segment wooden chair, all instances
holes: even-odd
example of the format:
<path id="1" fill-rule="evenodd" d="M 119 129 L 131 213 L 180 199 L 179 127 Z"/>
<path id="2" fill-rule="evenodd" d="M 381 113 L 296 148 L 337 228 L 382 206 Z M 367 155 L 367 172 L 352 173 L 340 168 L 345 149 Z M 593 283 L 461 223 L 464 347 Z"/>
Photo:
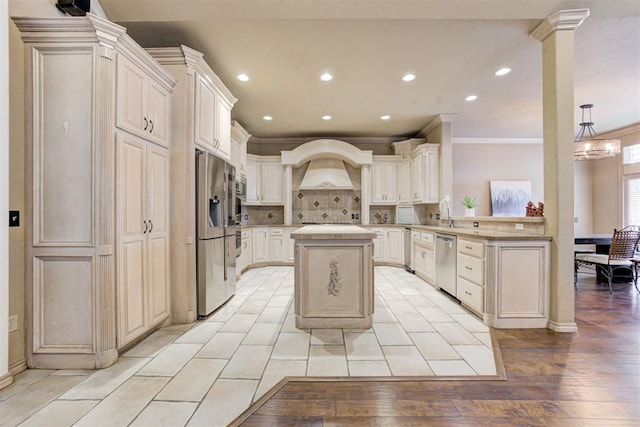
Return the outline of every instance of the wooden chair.
<path id="1" fill-rule="evenodd" d="M 579 253 L 575 254 L 574 263 L 574 280 L 577 280 L 578 267 L 583 266 L 590 267 L 597 271 L 600 270 L 608 282 L 609 292 L 612 292 L 612 279 L 615 271 L 621 269 L 626 269 L 630 271 L 634 280 L 634 284 L 637 289 L 637 278 L 635 269 L 632 260 L 636 254 L 636 250 L 640 239 L 640 227 L 635 225 L 631 225 L 619 230 L 614 230 L 610 246 L 609 254 L 583 254 Z"/>

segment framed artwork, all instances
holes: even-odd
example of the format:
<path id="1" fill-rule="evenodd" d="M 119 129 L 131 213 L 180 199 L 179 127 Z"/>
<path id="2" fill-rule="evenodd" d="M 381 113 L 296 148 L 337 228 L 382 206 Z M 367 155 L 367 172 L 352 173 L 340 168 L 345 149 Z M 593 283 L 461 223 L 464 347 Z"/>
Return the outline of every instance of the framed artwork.
<path id="1" fill-rule="evenodd" d="M 490 189 L 492 212 L 492 216 L 499 217 L 524 217 L 526 213 L 527 202 L 531 200 L 531 181 L 490 181 Z"/>

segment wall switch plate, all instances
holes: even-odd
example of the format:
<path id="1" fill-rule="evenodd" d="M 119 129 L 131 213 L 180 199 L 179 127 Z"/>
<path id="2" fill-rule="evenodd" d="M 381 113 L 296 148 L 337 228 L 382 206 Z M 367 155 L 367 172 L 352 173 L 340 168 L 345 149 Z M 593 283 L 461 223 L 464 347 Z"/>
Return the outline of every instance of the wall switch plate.
<path id="1" fill-rule="evenodd" d="M 518 230 L 524 230 L 524 225 L 520 223 L 516 223 L 515 225 L 515 229 Z"/>
<path id="2" fill-rule="evenodd" d="M 20 224 L 20 212 L 16 210 L 10 210 L 9 213 L 9 227 L 18 227 Z"/>
<path id="3" fill-rule="evenodd" d="M 574 223 L 579 223 L 579 217 L 574 217 Z"/>
<path id="4" fill-rule="evenodd" d="M 11 315 L 9 316 L 8 327 L 8 331 L 10 332 L 17 331 L 18 329 L 18 316 L 16 313 L 15 315 Z"/>

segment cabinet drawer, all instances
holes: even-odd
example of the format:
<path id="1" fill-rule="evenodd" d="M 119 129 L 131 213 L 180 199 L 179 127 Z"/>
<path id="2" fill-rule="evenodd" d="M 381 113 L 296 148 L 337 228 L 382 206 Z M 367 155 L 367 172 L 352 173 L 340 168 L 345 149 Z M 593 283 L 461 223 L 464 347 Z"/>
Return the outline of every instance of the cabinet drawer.
<path id="1" fill-rule="evenodd" d="M 458 276 L 462 277 L 480 286 L 484 286 L 483 276 L 484 277 L 483 266 L 484 262 L 483 260 L 459 253 L 457 257 L 457 272 Z"/>
<path id="2" fill-rule="evenodd" d="M 243 239 L 250 238 L 251 236 L 251 230 L 249 229 L 242 229 L 241 232 L 241 238 Z"/>
<path id="3" fill-rule="evenodd" d="M 459 239 L 458 242 L 458 252 L 466 254 L 479 258 L 484 258 L 484 243 L 481 243 L 467 240 Z"/>
<path id="4" fill-rule="evenodd" d="M 483 305 L 484 289 L 481 287 L 463 278 L 459 277 L 457 281 L 457 298 L 464 303 L 479 313 L 483 313 L 484 308 Z"/>
<path id="5" fill-rule="evenodd" d="M 284 230 L 280 228 L 270 228 L 270 235 L 273 236 L 281 236 L 284 234 Z"/>
<path id="6" fill-rule="evenodd" d="M 433 244 L 434 240 L 434 235 L 430 233 L 425 232 L 421 232 L 421 240 L 425 242 L 427 242 Z"/>
<path id="7" fill-rule="evenodd" d="M 420 240 L 421 238 L 421 232 L 417 231 L 412 231 L 411 234 L 412 239 L 415 240 Z"/>

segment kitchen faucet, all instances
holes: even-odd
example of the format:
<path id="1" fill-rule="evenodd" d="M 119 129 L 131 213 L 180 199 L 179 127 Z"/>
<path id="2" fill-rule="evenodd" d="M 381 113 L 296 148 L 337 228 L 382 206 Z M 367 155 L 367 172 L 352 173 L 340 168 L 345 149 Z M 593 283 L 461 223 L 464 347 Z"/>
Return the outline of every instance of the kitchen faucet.
<path id="1" fill-rule="evenodd" d="M 445 202 L 447 207 L 447 227 L 452 228 L 453 228 L 453 222 L 450 216 L 449 201 L 449 196 L 448 196 L 439 201 L 439 213 L 441 217 L 442 213 L 442 203 Z"/>

